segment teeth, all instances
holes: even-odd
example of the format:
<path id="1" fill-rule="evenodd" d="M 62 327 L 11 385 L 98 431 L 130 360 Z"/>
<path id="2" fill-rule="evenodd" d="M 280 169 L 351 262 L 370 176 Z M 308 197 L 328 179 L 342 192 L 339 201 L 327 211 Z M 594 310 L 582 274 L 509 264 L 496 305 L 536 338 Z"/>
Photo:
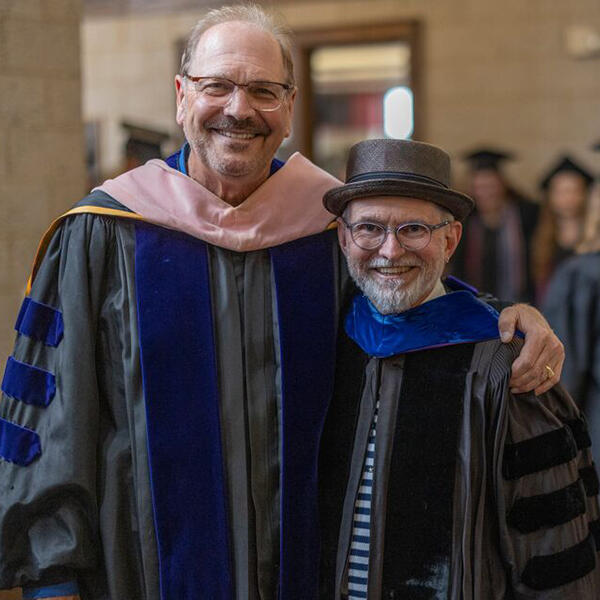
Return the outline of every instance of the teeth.
<path id="1" fill-rule="evenodd" d="M 255 137 L 255 135 L 250 133 L 237 133 L 226 131 L 219 131 L 220 134 L 230 138 L 237 139 L 251 139 Z"/>
<path id="2" fill-rule="evenodd" d="M 380 267 L 376 269 L 379 272 L 386 275 L 398 275 L 403 274 L 409 271 L 413 267 Z"/>

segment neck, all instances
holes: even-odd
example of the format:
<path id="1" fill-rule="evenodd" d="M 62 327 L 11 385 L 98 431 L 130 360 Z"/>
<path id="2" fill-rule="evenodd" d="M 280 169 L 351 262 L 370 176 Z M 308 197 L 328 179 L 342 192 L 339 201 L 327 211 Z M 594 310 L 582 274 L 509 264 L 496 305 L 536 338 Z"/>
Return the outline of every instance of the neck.
<path id="1" fill-rule="evenodd" d="M 435 284 L 432 290 L 425 296 L 412 306 L 409 308 L 415 308 L 415 307 L 434 299 L 445 294 L 446 291 L 442 282 L 441 279 L 438 279 Z"/>
<path id="2" fill-rule="evenodd" d="M 238 177 L 225 175 L 208 170 L 204 164 L 191 151 L 188 162 L 188 170 L 189 176 L 222 200 L 232 206 L 238 206 L 268 178 L 270 170 L 270 164 L 266 165 L 265 169 L 258 174 L 254 173 L 251 175 Z"/>

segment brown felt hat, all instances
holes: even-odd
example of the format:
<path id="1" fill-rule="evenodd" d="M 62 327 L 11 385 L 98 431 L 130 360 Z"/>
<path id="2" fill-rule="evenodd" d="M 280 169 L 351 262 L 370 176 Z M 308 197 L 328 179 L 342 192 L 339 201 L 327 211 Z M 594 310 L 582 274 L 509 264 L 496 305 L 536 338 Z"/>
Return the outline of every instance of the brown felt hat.
<path id="1" fill-rule="evenodd" d="M 336 215 L 341 216 L 348 202 L 354 199 L 383 196 L 396 196 L 416 198 L 433 202 L 450 211 L 457 220 L 463 220 L 472 210 L 474 203 L 470 197 L 449 187 L 450 177 L 450 158 L 442 149 L 429 144 L 407 140 L 385 139 L 373 139 L 360 142 L 351 148 L 348 160 L 345 185 L 331 189 L 324 195 L 323 202 L 326 209 Z"/>

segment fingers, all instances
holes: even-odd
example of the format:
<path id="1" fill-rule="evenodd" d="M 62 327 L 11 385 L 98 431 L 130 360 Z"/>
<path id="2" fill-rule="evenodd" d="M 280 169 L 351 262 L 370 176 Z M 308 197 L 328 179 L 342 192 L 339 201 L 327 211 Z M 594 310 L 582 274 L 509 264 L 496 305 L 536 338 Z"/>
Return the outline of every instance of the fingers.
<path id="1" fill-rule="evenodd" d="M 537 395 L 539 395 L 546 392 L 550 389 L 560 381 L 560 376 L 564 362 L 564 348 L 559 341 L 561 355 L 559 360 L 556 365 L 549 364 L 554 373 L 552 376 L 550 376 L 543 382 L 535 388 L 534 393 Z M 559 351 L 557 348 L 557 352 Z"/>
<path id="2" fill-rule="evenodd" d="M 504 308 L 500 314 L 498 322 L 498 328 L 502 342 L 506 343 L 512 340 L 516 328 L 519 315 L 518 309 L 514 306 Z"/>
<path id="3" fill-rule="evenodd" d="M 513 364 L 510 386 L 513 393 L 521 393 L 533 391 L 538 395 L 547 391 L 559 382 L 564 360 L 564 346 L 549 328 L 545 335 L 537 337 L 534 344 L 527 348 L 528 342 L 527 338 L 520 355 Z M 552 376 L 546 366 L 550 367 L 553 372 Z"/>

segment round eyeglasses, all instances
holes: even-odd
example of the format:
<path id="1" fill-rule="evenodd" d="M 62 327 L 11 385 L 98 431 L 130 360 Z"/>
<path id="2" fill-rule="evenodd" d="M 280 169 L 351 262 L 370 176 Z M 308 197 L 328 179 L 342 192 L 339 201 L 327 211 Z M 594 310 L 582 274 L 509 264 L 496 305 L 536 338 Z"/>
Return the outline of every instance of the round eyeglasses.
<path id="1" fill-rule="evenodd" d="M 381 224 L 372 222 L 364 222 L 348 223 L 342 218 L 343 223 L 350 231 L 351 237 L 354 243 L 360 248 L 364 250 L 374 250 L 382 246 L 385 242 L 389 233 L 393 232 L 398 242 L 405 250 L 412 251 L 420 250 L 424 248 L 430 243 L 432 232 L 449 224 L 451 221 L 445 220 L 435 225 L 430 225 L 425 223 L 413 222 L 401 224 L 394 228 L 385 226 Z"/>
<path id="2" fill-rule="evenodd" d="M 256 110 L 266 112 L 275 111 L 280 107 L 286 94 L 295 88 L 291 85 L 277 82 L 263 81 L 253 81 L 243 84 L 237 83 L 226 78 L 214 77 L 196 77 L 185 74 L 184 77 L 190 81 L 202 100 L 208 105 L 216 107 L 223 107 L 228 105 L 231 101 L 236 88 L 244 88 L 249 105 Z"/>

